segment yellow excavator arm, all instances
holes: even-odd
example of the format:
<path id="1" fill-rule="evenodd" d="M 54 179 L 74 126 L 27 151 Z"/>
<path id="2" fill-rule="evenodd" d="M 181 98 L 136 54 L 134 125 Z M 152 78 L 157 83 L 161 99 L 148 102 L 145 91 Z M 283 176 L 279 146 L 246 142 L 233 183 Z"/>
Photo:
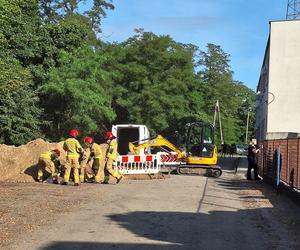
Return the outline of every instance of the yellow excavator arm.
<path id="1" fill-rule="evenodd" d="M 138 154 L 140 149 L 143 149 L 149 147 L 162 147 L 167 148 L 171 151 L 173 151 L 177 153 L 177 159 L 184 159 L 186 156 L 185 152 L 179 149 L 166 139 L 160 135 L 159 135 L 154 138 L 150 139 L 149 140 L 145 142 L 135 146 L 133 143 L 129 142 L 129 148 L 130 152 L 134 154 Z"/>

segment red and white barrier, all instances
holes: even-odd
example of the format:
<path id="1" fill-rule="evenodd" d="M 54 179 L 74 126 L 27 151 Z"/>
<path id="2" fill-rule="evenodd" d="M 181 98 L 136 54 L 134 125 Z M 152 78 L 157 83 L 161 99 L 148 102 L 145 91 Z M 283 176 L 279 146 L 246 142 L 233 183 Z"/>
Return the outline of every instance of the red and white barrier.
<path id="1" fill-rule="evenodd" d="M 159 172 L 163 167 L 178 165 L 179 163 L 176 158 L 176 154 L 174 153 L 169 154 L 164 152 L 160 152 L 156 154 L 140 155 L 119 155 L 117 159 L 114 164 L 114 169 L 115 169 L 122 174 L 155 174 Z"/>
<path id="2" fill-rule="evenodd" d="M 161 166 L 178 165 L 177 154 L 175 153 L 168 153 L 160 152 L 157 154 L 159 158 L 159 160 L 158 164 Z"/>
<path id="3" fill-rule="evenodd" d="M 158 173 L 160 169 L 158 164 L 157 163 L 157 155 L 155 154 L 153 155 L 122 155 L 118 156 L 118 157 L 114 164 L 114 168 L 118 170 L 121 174 L 153 174 Z"/>

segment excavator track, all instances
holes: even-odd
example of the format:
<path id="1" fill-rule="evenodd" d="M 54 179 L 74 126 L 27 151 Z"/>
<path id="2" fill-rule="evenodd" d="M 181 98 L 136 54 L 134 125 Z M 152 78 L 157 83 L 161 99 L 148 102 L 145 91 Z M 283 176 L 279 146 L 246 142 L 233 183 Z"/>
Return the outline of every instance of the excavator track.
<path id="1" fill-rule="evenodd" d="M 222 174 L 222 170 L 220 166 L 216 165 L 179 165 L 176 170 L 179 175 L 184 174 L 195 174 L 195 171 L 192 171 L 198 169 L 202 169 L 206 170 L 206 174 L 207 176 L 217 178 L 221 176 Z"/>

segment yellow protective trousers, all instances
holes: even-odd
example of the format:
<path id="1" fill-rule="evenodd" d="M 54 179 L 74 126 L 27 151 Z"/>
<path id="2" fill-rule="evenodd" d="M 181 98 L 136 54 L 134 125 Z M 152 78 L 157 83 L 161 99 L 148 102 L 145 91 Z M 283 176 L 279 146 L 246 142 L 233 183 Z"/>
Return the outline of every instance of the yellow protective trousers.
<path id="1" fill-rule="evenodd" d="M 65 169 L 64 181 L 68 183 L 70 178 L 71 168 L 73 168 L 74 176 L 74 183 L 79 183 L 79 161 L 78 157 L 76 158 L 72 158 L 67 156 L 65 167 L 66 171 Z"/>
<path id="2" fill-rule="evenodd" d="M 93 164 L 92 169 L 95 175 L 95 182 L 99 183 L 104 181 L 104 164 L 101 164 L 100 160 L 99 158 L 95 158 L 93 162 Z"/>
<path id="3" fill-rule="evenodd" d="M 38 170 L 37 179 L 38 181 L 42 181 L 43 179 L 43 175 L 45 171 L 51 174 L 53 180 L 57 180 L 58 178 L 58 172 L 53 161 L 50 159 L 48 159 L 40 158 L 38 164 Z"/>
<path id="4" fill-rule="evenodd" d="M 122 176 L 118 173 L 119 172 L 112 169 L 114 160 L 110 158 L 107 158 L 107 159 L 104 171 L 105 177 L 105 182 L 108 182 L 109 180 L 109 175 L 115 178 L 116 179 L 118 179 Z"/>
<path id="5" fill-rule="evenodd" d="M 101 164 L 101 160 L 97 158 L 95 160 L 94 158 L 93 166 L 92 168 L 95 174 L 95 181 L 98 183 L 103 182 L 107 182 L 109 181 L 109 177 L 110 175 L 117 179 L 121 178 L 120 177 L 120 174 L 112 169 L 113 161 L 111 158 L 108 158 L 106 164 Z"/>
<path id="6" fill-rule="evenodd" d="M 88 159 L 89 158 L 84 158 L 86 159 L 81 160 L 80 165 L 80 172 L 79 179 L 80 177 L 80 182 L 84 182 L 85 178 L 85 169 L 87 165 Z"/>
<path id="7" fill-rule="evenodd" d="M 118 171 L 113 170 L 113 168 L 112 168 L 114 160 L 110 158 L 108 158 L 106 164 L 105 171 L 115 178 L 117 179 L 121 176 L 120 175 L 118 172 Z"/>
<path id="8" fill-rule="evenodd" d="M 92 168 L 90 164 L 87 164 L 84 170 L 85 174 L 85 180 L 90 180 L 94 178 L 95 177 L 94 170 L 93 172 Z"/>

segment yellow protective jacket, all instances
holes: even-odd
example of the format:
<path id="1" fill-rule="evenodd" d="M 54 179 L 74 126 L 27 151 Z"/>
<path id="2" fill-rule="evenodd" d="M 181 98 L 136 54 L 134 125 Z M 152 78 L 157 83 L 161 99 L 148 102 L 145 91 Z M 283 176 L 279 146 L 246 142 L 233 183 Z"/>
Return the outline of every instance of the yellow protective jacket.
<path id="1" fill-rule="evenodd" d="M 49 151 L 43 152 L 40 156 L 39 158 L 45 160 L 50 160 L 54 162 L 59 161 L 59 157 L 58 156 L 55 152 L 56 151 L 50 150 Z"/>
<path id="2" fill-rule="evenodd" d="M 117 158 L 118 153 L 117 151 L 118 145 L 116 139 L 114 139 L 110 141 L 108 147 L 106 155 L 106 157 L 112 159 L 112 160 L 116 160 Z"/>
<path id="3" fill-rule="evenodd" d="M 103 159 L 103 155 L 101 150 L 101 146 L 95 143 L 93 143 L 91 149 L 91 155 L 94 156 L 95 159 Z"/>
<path id="4" fill-rule="evenodd" d="M 83 149 L 78 141 L 74 138 L 68 138 L 64 143 L 63 147 L 64 149 L 67 153 L 67 157 L 70 158 L 79 158 L 79 153 L 82 153 L 83 151 Z"/>

